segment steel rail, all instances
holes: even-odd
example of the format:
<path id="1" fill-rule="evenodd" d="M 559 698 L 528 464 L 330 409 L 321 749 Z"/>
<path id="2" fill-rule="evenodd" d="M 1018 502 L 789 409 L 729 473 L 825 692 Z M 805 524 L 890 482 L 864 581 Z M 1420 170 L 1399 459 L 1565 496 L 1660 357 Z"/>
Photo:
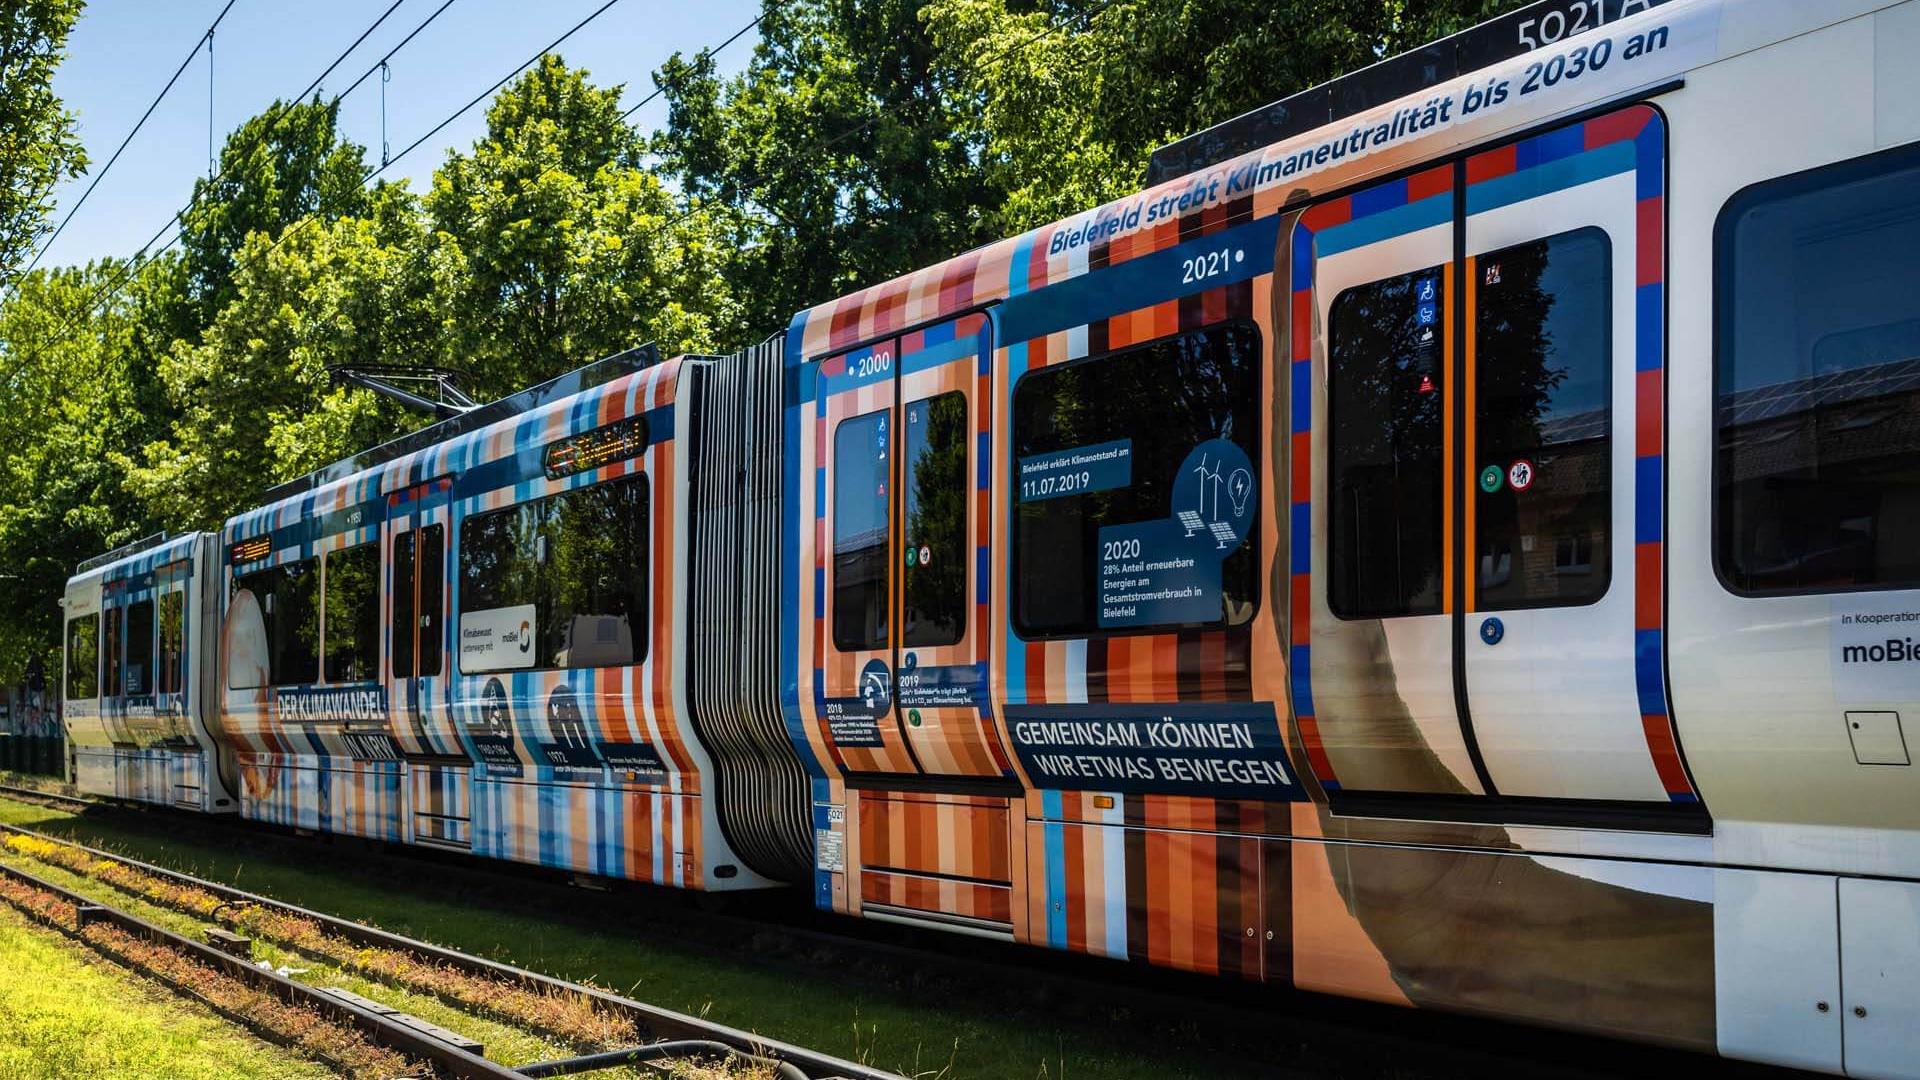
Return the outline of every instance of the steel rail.
<path id="1" fill-rule="evenodd" d="M 811 1080 L 906 1080 L 900 1075 L 643 1002 L 601 988 L 571 982 L 501 962 L 482 958 L 295 905 L 24 827 L 0 824 L 0 832 L 28 836 L 125 865 L 174 883 L 196 887 L 229 902 L 251 904 L 310 920 L 330 933 L 358 944 L 404 951 L 467 973 L 510 982 L 545 992 L 583 995 L 610 1011 L 630 1017 L 655 1040 L 696 1041 L 724 1044 L 740 1055 L 792 1065 Z"/>
<path id="2" fill-rule="evenodd" d="M 386 1017 L 215 948 L 166 929 L 10 865 L 0 864 L 0 875 L 56 896 L 78 907 L 91 909 L 89 919 L 108 923 L 135 936 L 185 954 L 233 978 L 274 994 L 287 1003 L 307 1007 L 337 1022 L 342 1021 L 362 1031 L 374 1041 L 429 1064 L 446 1075 L 464 1080 L 524 1080 L 524 1074 L 409 1028 Z"/>
<path id="3" fill-rule="evenodd" d="M 97 800 L 51 792 L 8 784 L 0 784 L 0 793 L 17 798 L 49 800 L 84 809 L 105 805 L 110 805 Z"/>

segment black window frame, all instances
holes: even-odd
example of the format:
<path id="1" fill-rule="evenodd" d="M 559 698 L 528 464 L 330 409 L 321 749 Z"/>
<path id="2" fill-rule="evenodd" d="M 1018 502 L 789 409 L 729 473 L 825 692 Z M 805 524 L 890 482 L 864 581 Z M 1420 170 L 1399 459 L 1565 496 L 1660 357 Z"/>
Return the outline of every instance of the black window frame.
<path id="1" fill-rule="evenodd" d="M 232 592 L 236 593 L 242 588 L 251 589 L 250 580 L 266 574 L 278 573 L 283 582 L 291 568 L 304 564 L 312 581 L 313 625 L 314 633 L 313 676 L 309 679 L 284 678 L 280 666 L 281 656 L 276 622 L 266 623 L 267 649 L 267 678 L 264 684 L 253 686 L 240 686 L 233 683 L 236 672 L 229 670 L 226 689 L 230 691 L 275 689 L 279 687 L 319 685 L 322 672 L 320 627 L 322 622 L 321 604 L 320 561 L 319 556 L 306 556 L 255 568 L 243 574 L 233 574 Z M 279 620 L 281 612 L 267 610 L 265 603 L 256 591 L 255 600 L 260 603 L 263 619 Z M 277 588 L 273 594 L 279 607 L 280 592 Z"/>
<path id="2" fill-rule="evenodd" d="M 151 595 L 131 602 L 126 606 L 125 646 L 121 684 L 124 694 L 129 697 L 154 695 L 156 691 L 158 628 L 158 603 L 156 597 Z M 133 676 L 136 664 L 136 634 L 144 626 L 146 653 L 145 662 L 141 669 L 143 684 L 138 690 L 133 687 Z M 144 618 L 139 617 L 138 613 L 143 606 L 146 610 Z"/>
<path id="3" fill-rule="evenodd" d="M 1729 359 L 1730 330 L 1733 320 L 1737 261 L 1732 237 L 1742 215 L 1753 205 L 1784 201 L 1828 188 L 1920 168 L 1920 143 L 1910 143 L 1756 181 L 1738 189 L 1725 200 L 1715 218 L 1712 253 L 1711 333 L 1709 481 L 1710 559 L 1716 580 L 1728 594 L 1744 599 L 1829 596 L 1920 590 L 1920 582 L 1768 589 L 1751 589 L 1735 584 L 1726 564 L 1726 516 L 1722 511 L 1722 469 L 1719 442 L 1722 429 L 1719 402 L 1721 381 Z"/>
<path id="4" fill-rule="evenodd" d="M 926 405 L 930 416 L 936 403 L 957 397 L 962 416 L 959 442 L 961 518 L 959 528 L 960 607 L 957 632 L 952 637 L 939 640 L 909 640 L 919 623 L 908 623 L 909 592 L 919 566 L 908 567 L 901 576 L 897 614 L 900 649 L 952 648 L 965 644 L 972 630 L 971 591 L 974 566 L 973 547 L 975 505 L 973 403 L 966 389 L 945 389 L 901 403 L 899 427 L 899 521 L 904 544 L 914 542 L 908 517 L 921 499 L 917 478 L 911 474 L 917 463 L 909 457 L 912 442 L 905 416 L 913 406 Z M 885 560 L 894 557 L 889 547 Z"/>
<path id="5" fill-rule="evenodd" d="M 373 539 L 328 550 L 322 553 L 319 560 L 322 568 L 319 602 L 320 620 L 320 679 L 322 685 L 353 685 L 378 681 L 381 666 L 378 654 L 382 635 L 380 593 L 380 578 L 384 570 L 378 539 Z M 367 583 L 366 612 L 358 614 L 357 619 L 367 619 L 370 623 L 366 640 L 354 642 L 356 646 L 370 646 L 370 652 L 365 658 L 367 674 L 361 679 L 336 678 L 332 668 L 335 658 L 333 650 L 334 631 L 331 607 L 334 595 L 334 561 L 350 555 L 370 557 L 370 575 Z"/>
<path id="6" fill-rule="evenodd" d="M 850 644 L 841 637 L 839 592 L 840 584 L 837 570 L 830 575 L 825 584 L 827 596 L 827 636 L 834 649 L 843 654 L 887 651 L 896 647 L 899 613 L 894 611 L 893 528 L 900 492 L 895 476 L 898 455 L 894 452 L 896 433 L 890 431 L 885 434 L 887 457 L 880 471 L 887 489 L 881 521 L 885 537 L 880 543 L 881 597 L 879 605 L 883 618 L 877 643 L 870 639 Z M 827 435 L 834 451 L 832 473 L 825 495 L 830 505 L 835 505 L 834 524 L 836 530 L 840 523 L 837 504 L 845 474 L 839 448 L 841 433 L 850 426 L 878 419 L 884 423 L 894 423 L 895 405 L 889 402 L 879 408 L 841 418 Z M 838 557 L 837 537 L 830 530 L 825 537 L 827 562 L 831 565 Z"/>
<path id="7" fill-rule="evenodd" d="M 1332 617 L 1343 622 L 1360 622 L 1402 618 L 1427 618 L 1446 614 L 1445 581 L 1450 569 L 1446 564 L 1448 516 L 1445 504 L 1445 466 L 1450 418 L 1446 414 L 1448 368 L 1443 357 L 1449 343 L 1440 341 L 1436 355 L 1440 357 L 1433 373 L 1440 376 L 1434 392 L 1440 394 L 1441 410 L 1437 443 L 1440 453 L 1432 464 L 1434 496 L 1440 505 L 1434 524 L 1438 544 L 1432 560 L 1439 580 L 1430 609 L 1413 609 L 1406 604 L 1393 611 L 1346 606 L 1336 587 L 1340 579 L 1334 560 L 1340 537 L 1337 436 L 1339 429 L 1339 396 L 1336 392 L 1334 325 L 1343 303 L 1357 292 L 1402 279 L 1416 280 L 1430 273 L 1444 282 L 1440 303 L 1447 306 L 1454 304 L 1454 290 L 1462 288 L 1462 282 L 1447 278 L 1452 259 L 1434 265 L 1419 267 L 1343 287 L 1328 304 L 1323 334 L 1324 384 L 1326 407 L 1324 462 L 1318 464 L 1319 477 L 1324 481 L 1327 524 L 1324 537 L 1325 581 L 1321 589 Z M 1452 373 L 1456 384 L 1461 381 L 1461 371 Z M 1442 318 L 1437 324 L 1444 328 L 1447 322 Z M 1449 228 L 1457 228 L 1450 217 Z"/>
<path id="8" fill-rule="evenodd" d="M 1271 366 L 1271 344 L 1254 317 L 1243 316 L 1224 319 L 1067 361 L 1028 369 L 1009 387 L 1007 429 L 1009 446 L 1016 446 L 1017 398 L 1021 386 L 1030 378 L 1111 359 L 1169 343 L 1194 334 L 1244 329 L 1252 334 L 1254 419 L 1247 427 L 1251 445 L 1247 456 L 1254 465 L 1257 503 L 1253 531 L 1244 539 L 1253 559 L 1251 606 L 1243 620 L 1229 623 L 1226 616 L 1207 623 L 1105 628 L 1097 626 L 1074 631 L 1037 631 L 1023 624 L 1016 592 L 1020 585 L 1021 556 L 1013 519 L 1018 504 L 1020 485 L 1017 459 L 1000 481 L 1008 486 L 1002 496 L 1008 509 L 1008 621 L 1022 642 L 1095 640 L 1174 635 L 1192 632 L 1219 632 L 1250 628 L 1256 623 L 1267 599 L 1268 577 L 1261 563 L 1265 518 L 1272 513 L 1268 500 L 1278 497 L 1273 490 L 1285 482 L 1277 476 L 1269 486 L 1265 456 L 1269 451 L 1261 407 L 1271 392 L 1267 375 Z M 1278 527 L 1286 528 L 1284 514 Z"/>
<path id="9" fill-rule="evenodd" d="M 1587 570 L 1581 575 L 1561 575 L 1556 565 L 1554 576 L 1580 576 L 1590 583 L 1596 575 L 1591 564 L 1591 556 L 1597 552 L 1605 563 L 1599 590 L 1575 599 L 1545 598 L 1522 600 L 1486 600 L 1478 579 L 1479 553 L 1467 551 L 1464 581 L 1470 583 L 1474 605 L 1470 614 L 1495 614 L 1501 612 L 1580 608 L 1597 604 L 1610 595 L 1615 579 L 1614 545 L 1621 525 L 1614 512 L 1614 497 L 1622 478 L 1615 467 L 1615 449 L 1621 437 L 1615 376 L 1622 360 L 1616 353 L 1614 287 L 1619 267 L 1615 265 L 1613 237 L 1602 226 L 1586 224 L 1512 243 L 1472 257 L 1483 267 L 1486 258 L 1533 245 L 1582 234 L 1597 236 L 1602 244 L 1603 276 L 1600 356 L 1604 365 L 1606 444 L 1606 513 L 1604 543 L 1592 549 Z M 1474 309 L 1466 332 L 1475 343 L 1475 363 L 1485 362 L 1477 337 L 1485 287 L 1476 288 Z M 1477 443 L 1483 426 L 1478 412 L 1484 401 L 1482 382 L 1476 373 L 1475 398 L 1470 404 L 1476 412 L 1474 423 Z M 1483 538 L 1482 518 L 1476 511 L 1474 531 L 1476 544 Z M 1467 499 L 1479 499 L 1483 494 L 1475 483 L 1465 491 Z M 1473 474 L 1466 474 L 1458 482 L 1470 485 Z M 1483 447 L 1471 448 L 1480 457 L 1486 457 Z M 1638 476 L 1629 476 L 1625 481 L 1637 485 Z M 1623 436 L 1631 440 L 1636 434 L 1629 429 Z M 1634 525 L 1630 517 L 1626 525 L 1630 530 Z M 1478 469 L 1478 458 L 1471 463 Z"/>
<path id="10" fill-rule="evenodd" d="M 188 647 L 187 634 L 186 588 L 169 588 L 158 595 L 156 608 L 155 659 L 155 694 L 182 694 L 186 689 L 185 660 Z M 179 639 L 170 653 L 168 647 L 168 610 L 169 606 L 177 608 Z"/>
<path id="11" fill-rule="evenodd" d="M 63 680 L 64 698 L 70 701 L 86 701 L 97 700 L 101 695 L 101 611 L 95 611 L 69 618 L 65 622 L 65 654 L 64 658 L 65 676 Z M 83 696 L 77 693 L 73 680 L 76 674 L 80 674 L 75 665 L 76 658 L 73 653 L 76 624 L 91 623 L 91 629 L 87 636 L 92 640 L 91 663 L 85 673 L 90 680 L 91 693 Z"/>

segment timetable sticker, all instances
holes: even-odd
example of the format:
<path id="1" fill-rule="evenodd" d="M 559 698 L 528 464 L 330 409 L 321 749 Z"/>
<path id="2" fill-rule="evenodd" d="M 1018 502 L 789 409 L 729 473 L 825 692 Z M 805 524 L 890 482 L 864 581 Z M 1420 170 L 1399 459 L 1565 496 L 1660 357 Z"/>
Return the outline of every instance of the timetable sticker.
<path id="1" fill-rule="evenodd" d="M 1123 439 L 1024 457 L 1019 460 L 1020 502 L 1029 502 L 1126 487 L 1131 483 L 1132 439 Z"/>
<path id="2" fill-rule="evenodd" d="M 1211 439 L 1191 450 L 1174 478 L 1170 517 L 1101 528 L 1099 535 L 1099 623 L 1103 628 L 1213 622 L 1223 614 L 1222 568 L 1227 557 L 1240 548 L 1251 531 L 1257 507 L 1257 489 L 1250 460 L 1238 445 L 1226 439 Z"/>

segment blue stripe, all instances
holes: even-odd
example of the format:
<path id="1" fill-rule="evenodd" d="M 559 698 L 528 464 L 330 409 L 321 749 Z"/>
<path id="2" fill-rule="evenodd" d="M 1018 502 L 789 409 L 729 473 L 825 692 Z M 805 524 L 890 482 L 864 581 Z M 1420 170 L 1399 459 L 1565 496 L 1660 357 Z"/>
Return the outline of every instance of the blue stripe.
<path id="1" fill-rule="evenodd" d="M 1636 371 L 1649 371 L 1663 368 L 1663 282 L 1654 282 L 1638 286 L 1635 291 L 1635 359 Z"/>
<path id="2" fill-rule="evenodd" d="M 1314 706 L 1311 685 L 1310 666 L 1311 658 L 1310 645 L 1295 645 L 1290 647 L 1290 668 L 1296 716 L 1317 716 Z"/>
<path id="3" fill-rule="evenodd" d="M 1662 644 L 1662 632 L 1658 629 L 1642 629 L 1635 632 L 1635 661 L 1636 687 L 1641 715 L 1666 715 L 1666 710 L 1661 662 Z"/>
<path id="4" fill-rule="evenodd" d="M 1314 233 L 1302 220 L 1295 227 L 1291 245 L 1291 273 L 1290 292 L 1297 292 L 1310 287 L 1312 283 L 1314 260 Z"/>
<path id="5" fill-rule="evenodd" d="M 1068 898 L 1064 849 L 1064 827 L 1056 822 L 1063 816 L 1062 794 L 1058 791 L 1043 791 L 1043 814 L 1049 821 L 1043 828 L 1045 837 L 1046 893 L 1048 916 L 1048 933 L 1047 946 L 1055 948 L 1065 948 L 1068 941 L 1066 903 Z"/>
<path id="6" fill-rule="evenodd" d="M 1060 281 L 1035 291 L 1009 297 L 1000 310 L 1003 341 L 1025 341 L 1057 331 L 1080 326 L 1184 296 L 1193 295 L 1251 279 L 1272 271 L 1281 215 L 1275 214 L 1117 264 Z M 1230 264 L 1198 280 L 1183 263 L 1219 251 L 1231 252 Z"/>
<path id="7" fill-rule="evenodd" d="M 1429 197 L 1364 217 L 1356 215 L 1351 221 L 1326 228 L 1315 236 L 1316 256 L 1321 259 L 1427 228 L 1448 224 L 1452 217 L 1452 197 L 1450 192 Z"/>
<path id="8" fill-rule="evenodd" d="M 901 375 L 910 374 L 936 367 L 977 354 L 980 350 L 981 340 L 978 336 L 972 335 L 968 337 L 932 344 L 901 359 Z M 953 322 L 949 321 L 933 329 L 945 328 L 948 333 L 952 333 Z"/>
<path id="9" fill-rule="evenodd" d="M 1662 495 L 1662 458 L 1656 454 L 1635 459 L 1635 544 L 1653 543 L 1661 540 Z"/>
<path id="10" fill-rule="evenodd" d="M 1532 149 L 1530 155 L 1536 165 L 1572 157 L 1585 152 L 1585 124 L 1576 124 L 1543 134 L 1526 142 Z"/>
<path id="11" fill-rule="evenodd" d="M 976 468 L 976 490 L 983 491 L 988 490 L 991 485 L 991 434 L 988 430 L 977 433 L 975 450 Z"/>
<path id="12" fill-rule="evenodd" d="M 1467 214 L 1477 214 L 1635 169 L 1637 162 L 1636 148 L 1631 142 L 1618 142 L 1576 155 L 1542 163 L 1532 167 L 1522 164 L 1515 172 L 1471 185 L 1467 192 Z"/>
<path id="13" fill-rule="evenodd" d="M 1664 157 L 1665 135 L 1664 123 L 1656 112 L 1634 141 L 1636 156 L 1637 180 L 1636 200 L 1641 200 L 1661 196 L 1664 192 Z"/>
<path id="14" fill-rule="evenodd" d="M 1354 194 L 1350 202 L 1350 216 L 1356 219 L 1376 214 L 1406 205 L 1408 201 L 1408 179 L 1393 180 Z"/>

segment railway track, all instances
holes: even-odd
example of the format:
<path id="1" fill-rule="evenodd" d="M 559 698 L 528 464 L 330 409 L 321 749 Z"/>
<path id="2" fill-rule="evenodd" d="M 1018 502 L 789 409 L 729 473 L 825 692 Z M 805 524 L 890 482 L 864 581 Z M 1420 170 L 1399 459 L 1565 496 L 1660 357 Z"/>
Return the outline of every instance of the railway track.
<path id="1" fill-rule="evenodd" d="M 417 889 L 420 865 L 440 867 L 439 882 L 488 903 L 553 910 L 564 907 L 609 933 L 672 934 L 678 939 L 750 953 L 756 962 L 801 970 L 808 979 L 879 979 L 927 996 L 1001 1002 L 1018 1015 L 1044 1017 L 1044 1023 L 1110 1025 L 1116 1017 L 1130 1019 L 1120 1027 L 1182 1033 L 1182 1042 L 1218 1047 L 1216 1054 L 1264 1062 L 1257 1069 L 1227 1073 L 1290 1080 L 1333 1076 L 1427 1078 L 1524 1075 L 1542 1080 L 1618 1080 L 1682 1068 L 1700 1080 L 1789 1080 L 1806 1074 L 1581 1035 L 1240 984 L 1199 976 L 889 925 L 861 923 L 746 899 L 753 915 L 696 908 L 684 895 L 639 887 L 610 892 L 569 887 L 563 873 L 428 850 L 370 856 L 353 840 L 353 855 L 283 833 L 224 821 L 230 834 L 273 856 L 297 844 L 303 865 L 321 859 L 402 889 Z M 119 815 L 149 832 L 187 836 L 172 818 L 106 801 L 62 799 L 48 804 L 64 810 L 75 804 Z M 133 860 L 122 860 L 186 882 L 200 880 Z M 239 898 L 253 894 L 207 882 Z M 293 913 L 306 909 L 263 899 Z M 43 792 L 25 791 L 20 797 L 46 799 Z M 521 969 L 479 961 L 511 973 Z M 373 931 L 399 943 L 410 939 Z M 19 792 L 0 784 L 0 795 Z"/>
<path id="2" fill-rule="evenodd" d="M 150 904 L 207 916 L 210 937 L 225 938 L 227 950 L 180 935 L 90 894 L 67 888 L 20 868 L 0 863 L 0 877 L 74 907 L 74 925 L 54 925 L 73 937 L 90 922 L 104 922 L 140 939 L 215 967 L 228 976 L 354 1028 L 447 1077 L 492 1079 L 558 1075 L 687 1059 L 724 1059 L 784 1080 L 902 1080 L 895 1074 L 645 1003 L 594 986 L 569 982 L 321 913 L 30 829 L 0 825 L 0 837 L 27 838 L 31 843 L 8 846 L 12 852 L 97 881 Z M 633 1045 L 607 1047 L 604 1034 L 580 1038 L 582 1027 L 517 1017 L 560 1041 L 585 1042 L 591 1052 L 509 1068 L 462 1047 L 451 1035 L 366 999 L 297 981 L 231 951 L 236 935 L 217 924 L 267 930 L 275 944 L 324 962 L 341 958 L 327 942 L 348 942 L 353 956 L 397 988 L 410 989 L 405 973 L 436 997 L 473 1006 L 497 1019 L 515 1019 L 515 1010 L 498 1002 L 539 1002 L 580 1004 L 611 1023 L 586 1030 L 630 1032 Z M 48 800 L 48 793 L 0 786 L 0 794 Z M 470 980 L 450 990 L 445 971 Z M 67 803 L 89 801 L 52 796 Z"/>

